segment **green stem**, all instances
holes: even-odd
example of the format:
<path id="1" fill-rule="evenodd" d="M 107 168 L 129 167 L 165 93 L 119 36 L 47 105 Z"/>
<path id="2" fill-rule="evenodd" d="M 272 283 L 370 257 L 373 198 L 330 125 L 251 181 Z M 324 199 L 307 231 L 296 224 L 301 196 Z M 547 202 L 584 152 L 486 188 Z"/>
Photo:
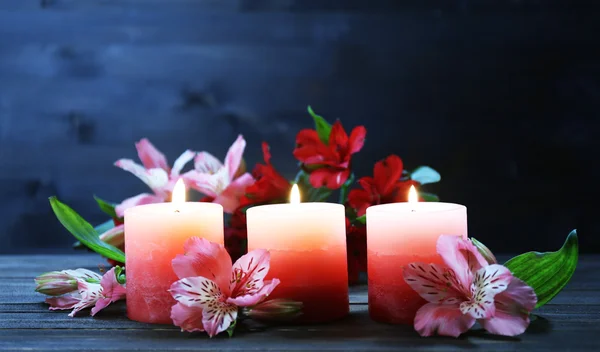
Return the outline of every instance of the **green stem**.
<path id="1" fill-rule="evenodd" d="M 354 181 L 354 175 L 352 172 L 351 174 L 347 181 L 341 186 L 340 190 L 339 203 L 343 205 L 346 203 L 346 202 L 350 187 Z"/>

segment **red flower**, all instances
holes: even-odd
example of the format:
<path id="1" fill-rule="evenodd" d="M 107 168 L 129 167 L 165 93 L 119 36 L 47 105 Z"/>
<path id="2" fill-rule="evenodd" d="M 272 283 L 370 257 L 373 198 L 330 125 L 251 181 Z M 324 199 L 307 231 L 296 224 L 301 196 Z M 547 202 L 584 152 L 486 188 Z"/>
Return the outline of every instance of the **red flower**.
<path id="1" fill-rule="evenodd" d="M 411 185 L 419 186 L 418 182 L 411 180 L 401 181 L 403 166 L 402 160 L 397 155 L 390 155 L 387 158 L 376 163 L 374 169 L 374 177 L 363 177 L 358 182 L 362 188 L 351 190 L 348 197 L 348 202 L 350 206 L 356 210 L 358 216 L 365 215 L 367 207 L 373 205 L 398 202 L 406 202 L 408 199 L 408 192 Z"/>
<path id="2" fill-rule="evenodd" d="M 305 129 L 300 131 L 296 138 L 296 147 L 294 151 L 294 156 L 303 163 L 305 169 L 310 170 L 310 183 L 314 188 L 326 187 L 330 189 L 338 189 L 345 183 L 351 173 L 350 169 L 351 155 L 361 150 L 364 144 L 366 130 L 364 126 L 360 126 L 353 128 L 349 138 L 342 125 L 338 119 L 333 125 L 329 136 L 329 140 L 327 144 L 322 142 L 316 130 L 312 129 Z"/>
<path id="3" fill-rule="evenodd" d="M 347 247 L 348 275 L 349 279 L 349 284 L 357 284 L 359 277 L 359 272 L 367 272 L 367 255 L 366 232 L 366 226 L 358 224 L 359 225 L 352 225 L 346 217 Z"/>
<path id="4" fill-rule="evenodd" d="M 262 146 L 265 164 L 257 164 L 253 172 L 253 176 L 256 180 L 255 183 L 246 188 L 246 194 L 240 200 L 240 207 L 244 207 L 250 205 L 270 203 L 283 202 L 289 197 L 291 186 L 290 182 L 275 170 L 270 162 L 271 156 L 268 144 L 264 141 Z"/>
<path id="5" fill-rule="evenodd" d="M 233 261 L 238 259 L 243 255 L 247 253 L 247 235 L 246 214 L 240 207 L 232 214 L 229 225 L 225 227 L 224 238 L 225 246 Z"/>

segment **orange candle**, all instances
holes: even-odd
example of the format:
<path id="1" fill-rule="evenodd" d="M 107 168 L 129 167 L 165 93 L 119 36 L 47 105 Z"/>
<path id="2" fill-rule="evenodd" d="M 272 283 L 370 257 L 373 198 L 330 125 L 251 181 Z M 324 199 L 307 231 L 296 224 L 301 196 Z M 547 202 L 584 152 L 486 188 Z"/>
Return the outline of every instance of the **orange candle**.
<path id="1" fill-rule="evenodd" d="M 185 186 L 180 179 L 174 189 L 172 202 L 138 206 L 125 210 L 125 242 L 127 279 L 126 292 L 127 315 L 129 319 L 149 323 L 172 324 L 170 313 L 175 301 L 168 291 L 172 283 L 178 280 L 171 266 L 171 261 L 175 256 L 184 252 L 183 247 L 187 239 L 194 236 L 202 237 L 210 241 L 224 244 L 223 209 L 221 205 L 213 203 L 185 202 Z"/>
<path id="2" fill-rule="evenodd" d="M 328 203 L 300 203 L 297 185 L 292 190 L 291 204 L 276 204 L 253 207 L 247 210 L 248 250 L 263 248 L 269 250 L 271 255 L 270 268 L 267 278 L 279 278 L 281 283 L 273 292 L 269 298 L 285 298 L 303 302 L 303 314 L 297 322 L 323 322 L 338 319 L 347 315 L 349 311 L 348 282 L 346 250 L 345 217 L 344 205 Z"/>
<path id="3" fill-rule="evenodd" d="M 412 262 L 443 263 L 436 250 L 437 239 L 442 234 L 462 236 L 467 239 L 467 214 L 465 206 L 456 204 L 434 202 L 418 203 L 416 190 L 412 186 L 408 203 L 396 203 L 373 206 L 367 209 L 367 248 L 368 270 L 368 292 L 369 312 L 372 319 L 381 322 L 397 324 L 412 324 L 417 310 L 426 302 L 404 282 L 401 269 Z"/>

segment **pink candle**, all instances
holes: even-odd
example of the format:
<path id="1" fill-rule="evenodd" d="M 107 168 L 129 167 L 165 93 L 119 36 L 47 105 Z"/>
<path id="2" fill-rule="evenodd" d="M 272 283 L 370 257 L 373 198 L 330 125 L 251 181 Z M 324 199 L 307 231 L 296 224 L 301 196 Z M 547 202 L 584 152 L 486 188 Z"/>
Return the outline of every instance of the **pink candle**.
<path id="1" fill-rule="evenodd" d="M 187 239 L 194 236 L 205 238 L 211 242 L 224 243 L 223 210 L 222 205 L 210 203 L 175 201 L 176 193 L 181 192 L 185 198 L 185 187 L 179 181 L 173 192 L 173 202 L 138 206 L 125 210 L 125 241 L 127 285 L 127 314 L 129 319 L 148 323 L 171 324 L 170 311 L 175 302 L 168 290 L 173 282 L 178 279 L 172 270 L 171 261 L 175 256 L 184 252 L 183 246 Z"/>
<path id="2" fill-rule="evenodd" d="M 431 202 L 426 203 L 408 202 L 372 206 L 367 209 L 367 245 L 368 267 L 368 290 L 369 312 L 372 319 L 381 322 L 399 324 L 412 324 L 417 310 L 426 302 L 404 282 L 401 268 L 412 262 L 443 263 L 436 251 L 437 238 L 443 234 L 455 235 L 467 238 L 467 218 L 466 207 L 458 204 Z"/>
<path id="3" fill-rule="evenodd" d="M 281 284 L 271 293 L 270 298 L 285 298 L 303 302 L 303 313 L 298 322 L 322 322 L 334 320 L 346 316 L 349 311 L 348 282 L 346 250 L 345 219 L 344 205 L 328 203 L 301 203 L 295 204 L 277 204 L 253 207 L 247 210 L 248 242 L 248 250 L 263 248 L 269 250 L 271 255 L 270 269 L 267 278 L 280 278 Z"/>

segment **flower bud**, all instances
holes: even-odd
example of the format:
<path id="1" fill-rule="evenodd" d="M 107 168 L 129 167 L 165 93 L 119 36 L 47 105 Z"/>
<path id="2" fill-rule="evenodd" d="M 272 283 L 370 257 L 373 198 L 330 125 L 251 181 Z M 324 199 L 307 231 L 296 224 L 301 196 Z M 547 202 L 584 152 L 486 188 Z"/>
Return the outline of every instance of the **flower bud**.
<path id="1" fill-rule="evenodd" d="M 490 265 L 495 264 L 497 264 L 497 261 L 495 257 L 491 251 L 485 245 L 474 238 L 470 238 L 470 239 L 473 244 L 478 250 L 479 252 Z"/>
<path id="2" fill-rule="evenodd" d="M 78 269 L 74 270 L 70 270 L 56 271 L 45 273 L 35 278 L 34 280 L 37 285 L 35 291 L 44 294 L 52 296 L 57 296 L 73 292 L 78 289 L 78 281 L 83 281 L 93 283 L 99 283 L 101 278 L 100 275 L 85 269 Z"/>
<path id="3" fill-rule="evenodd" d="M 302 302 L 283 299 L 273 299 L 271 300 L 265 301 L 253 307 L 249 307 L 244 310 L 245 314 L 254 319 L 259 320 L 281 321 L 286 320 L 290 320 L 301 315 L 303 306 Z"/>
<path id="4" fill-rule="evenodd" d="M 124 246 L 124 225 L 121 224 L 110 229 L 100 235 L 99 238 L 102 242 L 106 243 L 118 248 Z"/>

